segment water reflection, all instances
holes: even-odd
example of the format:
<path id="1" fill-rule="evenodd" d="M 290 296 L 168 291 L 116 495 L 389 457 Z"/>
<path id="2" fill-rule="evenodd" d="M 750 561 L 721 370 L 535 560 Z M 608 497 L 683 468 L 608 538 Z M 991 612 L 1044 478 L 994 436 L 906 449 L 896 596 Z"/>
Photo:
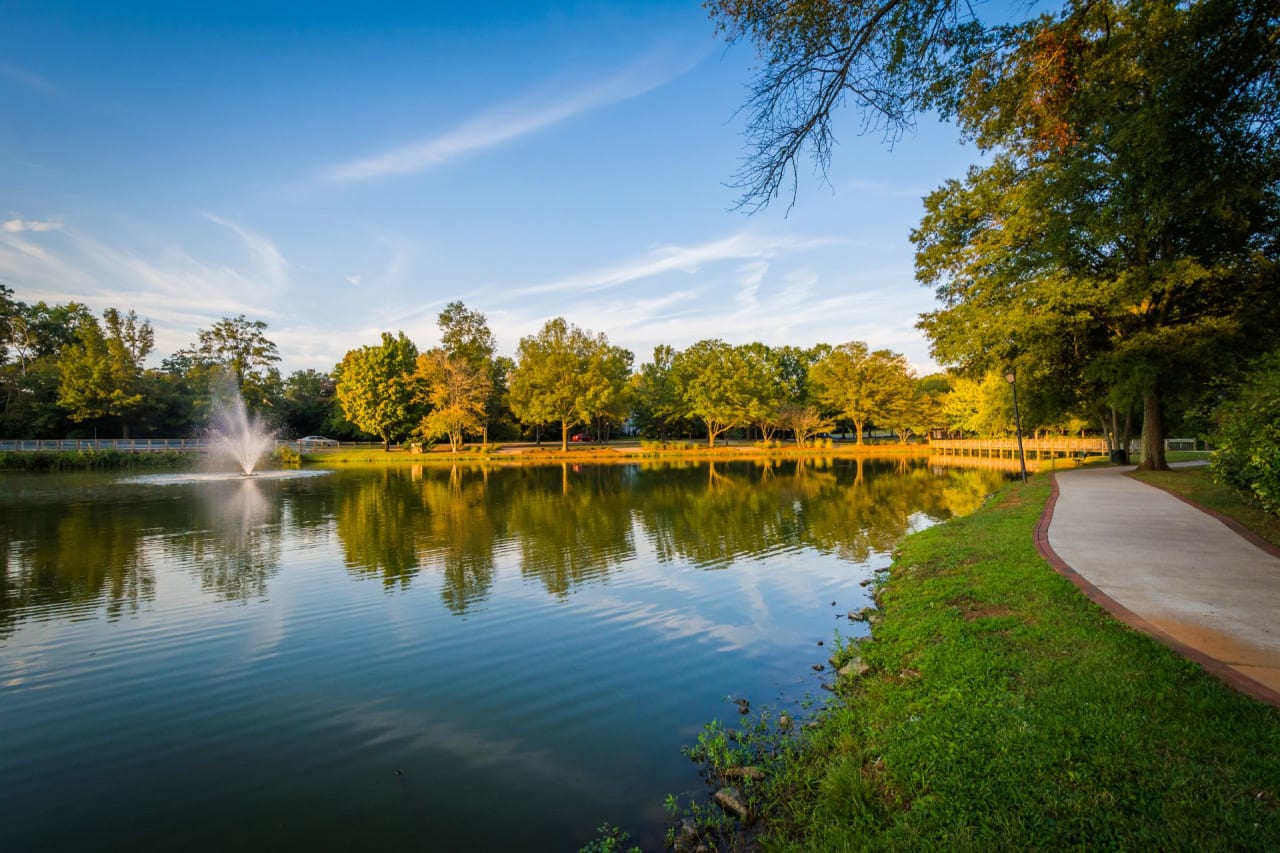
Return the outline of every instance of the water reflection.
<path id="1" fill-rule="evenodd" d="M 324 552 L 336 537 L 339 557 L 351 577 L 376 579 L 387 592 L 405 590 L 421 572 L 436 572 L 443 606 L 460 616 L 492 594 L 501 553 L 518 562 L 521 577 L 560 599 L 582 584 L 603 583 L 636 558 L 639 536 L 661 563 L 679 560 L 704 569 L 724 570 L 741 559 L 809 547 L 858 563 L 887 550 L 925 519 L 938 520 L 974 509 L 1004 478 L 999 472 L 931 467 L 917 460 L 808 459 L 726 463 L 649 463 L 607 466 L 549 466 L 506 469 L 455 466 L 347 472 L 321 478 L 272 481 L 239 480 L 159 488 L 92 477 L 15 478 L 0 489 L 0 637 L 12 633 L 19 620 L 38 619 L 56 611 L 103 607 L 108 620 L 140 609 L 156 595 L 156 564 L 183 566 L 204 592 L 221 600 L 244 601 L 265 596 L 288 553 L 309 548 Z"/>
<path id="2" fill-rule="evenodd" d="M 196 490 L 191 504 L 194 511 L 187 529 L 174 532 L 163 538 L 163 552 L 178 564 L 187 565 L 199 580 L 201 589 L 223 600 L 242 601 L 267 595 L 267 581 L 278 572 L 283 547 L 281 522 L 282 502 L 263 493 L 265 485 L 252 478 L 237 478 Z"/>

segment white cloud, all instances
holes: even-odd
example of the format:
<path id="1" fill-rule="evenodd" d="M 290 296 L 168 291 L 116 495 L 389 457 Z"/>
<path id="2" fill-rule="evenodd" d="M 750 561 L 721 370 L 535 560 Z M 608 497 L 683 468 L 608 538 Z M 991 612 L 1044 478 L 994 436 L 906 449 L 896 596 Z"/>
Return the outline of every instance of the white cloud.
<path id="1" fill-rule="evenodd" d="M 0 223 L 0 230 L 9 233 L 38 232 L 46 232 L 61 228 L 60 222 L 25 220 L 18 218 L 13 218 Z"/>
<path id="2" fill-rule="evenodd" d="M 289 282 L 289 265 L 274 243 L 268 238 L 251 231 L 228 219 L 209 213 L 203 213 L 205 218 L 230 230 L 240 238 L 249 254 L 267 283 L 278 289 L 286 289 Z"/>
<path id="3" fill-rule="evenodd" d="M 532 98 L 500 107 L 471 119 L 448 131 L 330 167 L 321 174 L 321 179 L 337 182 L 352 182 L 393 176 L 416 175 L 477 151 L 487 149 L 539 131 L 591 110 L 639 96 L 655 89 L 684 74 L 701 59 L 701 54 L 692 61 L 672 62 L 670 56 L 656 53 L 603 81 L 553 99 L 532 103 Z"/>
<path id="4" fill-rule="evenodd" d="M 678 271 L 692 274 L 700 271 L 705 265 L 724 260 L 767 259 L 785 251 L 812 248 L 837 242 L 827 238 L 801 238 L 758 235 L 743 231 L 721 239 L 695 246 L 664 246 L 653 249 L 646 256 L 548 283 L 515 290 L 512 295 L 540 294 L 558 291 L 583 291 L 607 289 L 665 273 Z"/>
<path id="5" fill-rule="evenodd" d="M 36 93 L 46 97 L 53 97 L 59 94 L 59 88 L 46 78 L 34 72 L 6 62 L 0 62 L 0 75 L 8 78 Z"/>

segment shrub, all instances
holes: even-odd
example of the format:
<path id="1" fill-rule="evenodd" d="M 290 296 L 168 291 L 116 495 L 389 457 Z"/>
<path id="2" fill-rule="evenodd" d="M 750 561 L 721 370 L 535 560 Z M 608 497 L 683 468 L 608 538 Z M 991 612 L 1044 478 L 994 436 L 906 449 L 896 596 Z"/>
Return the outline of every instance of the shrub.
<path id="1" fill-rule="evenodd" d="M 302 461 L 302 454 L 286 444 L 281 444 L 274 450 L 274 455 L 278 463 L 283 466 L 299 466 Z"/>
<path id="2" fill-rule="evenodd" d="M 1215 478 L 1251 495 L 1269 512 L 1280 515 L 1280 351 L 1276 351 L 1260 360 L 1243 380 L 1232 398 L 1222 402 L 1217 411 L 1217 449 L 1212 464 Z"/>

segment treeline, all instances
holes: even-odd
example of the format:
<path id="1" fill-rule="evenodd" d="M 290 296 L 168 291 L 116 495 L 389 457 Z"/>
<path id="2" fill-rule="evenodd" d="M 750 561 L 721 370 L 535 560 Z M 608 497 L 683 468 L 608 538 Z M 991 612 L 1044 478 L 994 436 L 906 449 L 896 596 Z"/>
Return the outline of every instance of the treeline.
<path id="1" fill-rule="evenodd" d="M 154 329 L 133 311 L 106 310 L 100 319 L 83 304 L 50 305 L 41 300 L 31 305 L 15 299 L 12 290 L 0 284 L 0 438 L 185 437 L 205 429 L 213 402 L 228 388 L 238 388 L 250 407 L 281 432 L 301 435 L 325 429 L 343 437 L 357 438 L 356 430 L 341 420 L 333 405 L 334 382 L 329 375 L 312 370 L 299 371 L 283 379 L 276 365 L 281 360 L 276 345 L 266 337 L 267 323 L 242 317 L 224 318 L 207 329 L 197 330 L 195 341 L 162 360 L 158 369 L 143 366 L 154 349 Z"/>
<path id="2" fill-rule="evenodd" d="M 349 352 L 330 374 L 307 370 L 281 377 L 278 348 L 267 336 L 267 323 L 237 316 L 198 330 L 192 344 L 163 359 L 157 369 L 142 365 L 154 349 L 154 330 L 134 312 L 109 309 L 99 319 L 82 304 L 25 304 L 0 285 L 0 393 L 0 435 L 7 437 L 166 437 L 190 435 L 203 429 L 223 385 L 238 388 L 248 406 L 283 436 L 322 434 L 339 439 L 378 439 L 383 442 L 448 440 L 455 448 L 468 440 L 557 438 L 563 447 L 577 429 L 605 441 L 625 427 L 648 437 L 716 440 L 732 431 L 765 441 L 790 440 L 802 443 L 822 433 L 849 429 L 858 441 L 873 427 L 905 439 L 936 429 L 983 435 L 1012 434 L 1014 423 L 1011 391 L 999 374 L 976 380 L 943 374 L 917 377 L 902 355 L 856 342 L 807 348 L 702 340 L 680 351 L 663 344 L 637 370 L 633 353 L 558 317 L 519 342 L 516 359 L 500 356 L 484 315 L 454 301 L 439 314 L 440 344 L 423 352 L 401 332 Z M 1075 432 L 1088 426 L 1082 418 L 1034 409 L 1025 412 L 1024 429 Z"/>

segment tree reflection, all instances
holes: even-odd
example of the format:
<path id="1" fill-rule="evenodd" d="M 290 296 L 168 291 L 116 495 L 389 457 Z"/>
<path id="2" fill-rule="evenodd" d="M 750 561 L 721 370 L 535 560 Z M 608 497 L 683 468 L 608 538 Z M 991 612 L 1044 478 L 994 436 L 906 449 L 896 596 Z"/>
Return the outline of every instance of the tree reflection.
<path id="1" fill-rule="evenodd" d="M 155 565 L 185 566 L 197 576 L 202 589 L 223 600 L 244 601 L 265 595 L 287 549 L 328 547 L 336 531 L 342 562 L 352 576 L 377 578 L 386 589 L 405 589 L 420 571 L 439 568 L 441 603 L 459 616 L 491 594 L 501 559 L 518 560 L 522 576 L 561 598 L 581 584 L 601 582 L 636 555 L 636 535 L 646 536 L 661 562 L 683 561 L 704 569 L 728 569 L 738 560 L 808 546 L 856 563 L 890 550 L 925 518 L 939 520 L 975 509 L 1006 476 L 996 471 L 930 468 L 919 460 L 808 459 L 783 461 L 649 463 L 607 466 L 569 465 L 491 469 L 482 466 L 354 471 L 289 484 L 243 480 L 184 487 L 128 487 L 100 480 L 28 493 L 12 485 L 0 493 L 0 637 L 13 633 L 18 622 L 62 609 L 105 605 L 108 619 L 136 611 L 155 597 Z"/>
<path id="2" fill-rule="evenodd" d="M 385 469 L 374 473 L 364 473 L 356 477 L 343 477 L 341 483 L 342 493 L 337 506 L 336 527 L 342 546 L 346 567 L 354 574 L 381 578 L 384 588 L 406 587 L 419 570 L 418 546 L 425 523 L 423 500 L 407 471 Z"/>
<path id="3" fill-rule="evenodd" d="M 132 613 L 155 596 L 155 577 L 140 545 L 145 528 L 153 523 L 129 501 L 117 501 L 52 499 L 47 495 L 21 495 L 0 505 L 0 637 L 10 635 L 21 618 L 38 617 L 50 611 L 105 604 L 108 620 Z"/>
<path id="4" fill-rule="evenodd" d="M 540 580 L 548 592 L 563 597 L 576 585 L 602 579 L 615 567 L 634 556 L 635 548 L 632 532 L 630 491 L 624 477 L 629 469 L 621 466 L 570 466 L 566 464 L 556 468 L 522 469 L 521 490 L 513 493 L 509 511 L 513 533 L 519 542 L 522 575 Z"/>
<path id="5" fill-rule="evenodd" d="M 454 614 L 463 615 L 473 603 L 486 597 L 493 582 L 495 544 L 506 536 L 506 513 L 499 508 L 507 503 L 503 495 L 489 495 L 487 470 L 468 471 L 454 465 L 444 477 L 435 472 L 421 476 L 419 491 L 425 511 L 425 528 L 420 536 L 421 548 L 420 557 L 424 564 L 441 567 L 442 574 L 441 600 Z"/>

